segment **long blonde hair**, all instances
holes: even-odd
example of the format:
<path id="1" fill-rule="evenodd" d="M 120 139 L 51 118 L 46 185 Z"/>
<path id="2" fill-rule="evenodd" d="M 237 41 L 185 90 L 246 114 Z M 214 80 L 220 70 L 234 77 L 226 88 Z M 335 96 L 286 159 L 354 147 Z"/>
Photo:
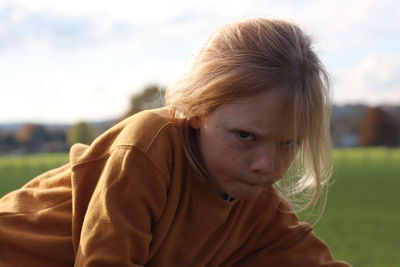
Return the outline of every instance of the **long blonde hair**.
<path id="1" fill-rule="evenodd" d="M 253 18 L 225 25 L 215 32 L 207 42 L 198 55 L 190 71 L 167 89 L 166 98 L 166 105 L 170 108 L 172 117 L 183 120 L 185 151 L 192 166 L 201 180 L 207 180 L 207 173 L 199 159 L 199 151 L 194 143 L 193 134 L 187 122 L 191 118 L 195 116 L 205 116 L 211 112 L 220 105 L 242 97 L 254 95 L 264 90 L 277 90 L 284 95 L 291 105 L 291 117 L 296 129 L 304 134 L 296 158 L 289 169 L 285 178 L 274 185 L 294 207 L 298 211 L 306 207 L 313 206 L 326 190 L 324 190 L 331 175 L 331 148 L 329 126 L 330 106 L 329 77 L 318 57 L 312 48 L 311 39 L 295 24 L 282 20 L 263 18 Z"/>

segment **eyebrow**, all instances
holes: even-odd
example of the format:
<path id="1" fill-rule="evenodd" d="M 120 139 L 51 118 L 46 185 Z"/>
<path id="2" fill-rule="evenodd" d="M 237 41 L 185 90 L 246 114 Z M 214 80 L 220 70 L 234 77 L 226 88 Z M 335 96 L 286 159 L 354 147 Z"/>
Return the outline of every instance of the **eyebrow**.
<path id="1" fill-rule="evenodd" d="M 269 133 L 266 134 L 262 131 L 260 131 L 257 129 L 248 125 L 244 125 L 240 126 L 229 125 L 228 127 L 232 128 L 236 130 L 240 130 L 248 132 L 252 134 L 256 137 L 259 137 L 263 139 L 271 139 L 271 134 Z M 278 142 L 299 141 L 299 137 L 293 136 L 285 136 L 282 134 L 276 134 L 275 138 Z"/>

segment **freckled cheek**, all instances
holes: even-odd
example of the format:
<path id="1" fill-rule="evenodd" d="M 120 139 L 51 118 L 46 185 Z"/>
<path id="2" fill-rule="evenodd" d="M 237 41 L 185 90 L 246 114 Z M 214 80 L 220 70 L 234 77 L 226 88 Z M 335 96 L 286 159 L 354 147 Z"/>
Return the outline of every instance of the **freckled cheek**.
<path id="1" fill-rule="evenodd" d="M 234 138 L 229 138 L 229 137 L 224 140 L 225 143 L 226 153 L 229 157 L 232 162 L 238 163 L 242 163 L 245 161 L 246 155 L 247 152 L 239 149 L 238 148 L 237 144 L 235 144 L 235 140 L 231 140 Z"/>
<path id="2" fill-rule="evenodd" d="M 231 169 L 233 164 L 234 165 L 237 164 L 238 160 L 239 160 L 236 154 L 233 150 L 226 146 L 224 146 L 224 151 L 222 156 L 223 158 L 224 164 L 225 166 L 230 168 Z"/>
<path id="3" fill-rule="evenodd" d="M 243 153 L 239 153 L 236 148 L 235 150 L 234 148 L 229 141 L 225 138 L 224 140 L 220 140 L 220 141 L 219 145 L 221 150 L 219 154 L 220 156 L 221 157 L 217 160 L 220 162 L 220 167 L 222 171 L 228 175 L 240 175 L 245 166 L 245 162 L 243 157 Z"/>
<path id="4" fill-rule="evenodd" d="M 291 160 L 289 159 L 280 159 L 282 160 L 278 161 L 275 167 L 276 173 L 275 171 L 275 176 L 280 177 L 282 177 L 285 173 L 289 167 L 291 162 Z"/>
<path id="5" fill-rule="evenodd" d="M 225 169 L 232 169 L 232 168 L 238 160 L 238 158 L 234 150 L 230 144 L 229 140 L 227 140 L 227 136 L 222 134 L 218 131 L 214 131 L 208 136 L 207 141 L 207 157 L 210 165 L 214 165 L 214 167 L 220 170 Z"/>

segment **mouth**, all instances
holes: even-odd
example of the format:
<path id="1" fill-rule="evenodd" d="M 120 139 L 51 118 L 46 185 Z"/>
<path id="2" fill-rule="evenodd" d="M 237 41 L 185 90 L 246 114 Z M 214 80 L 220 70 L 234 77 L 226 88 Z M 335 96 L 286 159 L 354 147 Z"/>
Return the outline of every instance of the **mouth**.
<path id="1" fill-rule="evenodd" d="M 247 181 L 243 181 L 243 183 L 244 183 L 251 186 L 261 186 L 263 187 L 272 185 L 276 182 L 272 180 L 272 181 L 269 180 L 265 182 L 259 182 Z"/>
<path id="2" fill-rule="evenodd" d="M 273 182 L 266 182 L 260 183 L 256 183 L 245 181 L 243 181 L 244 183 L 251 186 L 255 186 L 259 187 L 261 186 L 263 187 L 268 186 L 273 184 Z"/>

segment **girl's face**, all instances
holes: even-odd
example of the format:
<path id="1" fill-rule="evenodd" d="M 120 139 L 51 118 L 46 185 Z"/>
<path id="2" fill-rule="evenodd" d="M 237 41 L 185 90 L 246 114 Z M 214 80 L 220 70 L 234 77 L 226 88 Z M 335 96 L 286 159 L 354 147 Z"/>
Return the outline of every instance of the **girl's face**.
<path id="1" fill-rule="evenodd" d="M 220 195 L 224 193 L 238 199 L 243 199 L 255 197 L 259 193 L 267 186 L 272 184 L 282 177 L 292 161 L 297 150 L 298 140 L 291 129 L 291 122 L 283 121 L 284 107 L 284 102 L 274 89 L 252 96 L 243 98 L 231 103 L 222 104 L 206 117 L 194 117 L 189 121 L 192 128 L 196 129 L 198 143 L 202 159 L 208 172 L 213 189 Z"/>

